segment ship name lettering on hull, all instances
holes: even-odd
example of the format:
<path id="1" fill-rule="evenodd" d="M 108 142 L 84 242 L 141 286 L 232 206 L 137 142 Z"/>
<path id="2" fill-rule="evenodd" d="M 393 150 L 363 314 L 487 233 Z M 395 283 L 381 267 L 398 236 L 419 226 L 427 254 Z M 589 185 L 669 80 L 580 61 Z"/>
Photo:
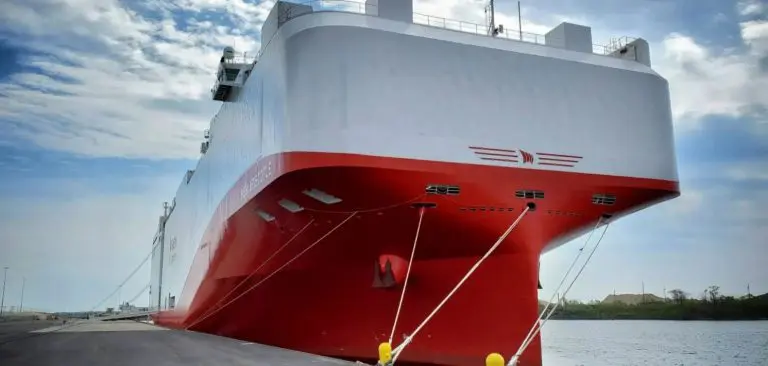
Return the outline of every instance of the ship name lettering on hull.
<path id="1" fill-rule="evenodd" d="M 243 201 L 249 199 L 252 194 L 262 188 L 263 185 L 273 176 L 274 172 L 272 160 L 266 161 L 263 158 L 257 165 L 255 172 L 243 185 L 240 191 L 240 196 Z"/>

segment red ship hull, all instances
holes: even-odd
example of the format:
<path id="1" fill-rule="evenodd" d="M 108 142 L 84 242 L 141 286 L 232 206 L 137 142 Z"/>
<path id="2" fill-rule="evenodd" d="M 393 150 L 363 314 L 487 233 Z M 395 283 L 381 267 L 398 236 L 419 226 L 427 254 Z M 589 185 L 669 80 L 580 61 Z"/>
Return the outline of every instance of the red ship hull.
<path id="1" fill-rule="evenodd" d="M 478 269 L 413 340 L 398 359 L 398 364 L 481 365 L 487 353 L 499 352 L 507 357 L 518 348 L 538 316 L 538 263 L 541 252 L 555 239 L 592 227 L 605 212 L 620 216 L 679 194 L 677 182 L 554 171 L 326 153 L 286 153 L 264 158 L 239 180 L 217 210 L 196 255 L 182 295 L 190 301 L 174 311 L 161 312 L 155 319 L 156 323 L 334 357 L 375 361 L 378 344 L 389 339 L 402 287 L 397 285 L 386 288 L 374 286 L 375 267 L 383 254 L 409 259 L 419 219 L 419 209 L 411 207 L 415 202 L 433 202 L 436 207 L 425 210 L 412 269 L 393 343 L 398 346 L 426 317 L 524 209 L 527 202 L 536 202 L 536 209 L 526 214 L 500 247 Z M 538 337 L 527 349 L 520 361 L 520 365 L 541 365 L 541 349 Z M 458 196 L 424 194 L 427 184 L 449 184 L 461 187 Z M 343 199 L 329 206 L 301 193 L 313 187 Z M 614 206 L 594 205 L 591 200 L 594 193 L 611 193 L 617 198 Z M 516 189 L 544 191 L 545 198 L 532 200 L 515 197 Z M 301 212 L 290 212 L 277 203 L 285 198 L 305 207 Z M 243 196 L 248 202 L 231 214 L 228 210 Z M 269 212 L 275 220 L 265 222 L 256 210 Z M 263 174 L 267 161 L 271 171 Z"/>

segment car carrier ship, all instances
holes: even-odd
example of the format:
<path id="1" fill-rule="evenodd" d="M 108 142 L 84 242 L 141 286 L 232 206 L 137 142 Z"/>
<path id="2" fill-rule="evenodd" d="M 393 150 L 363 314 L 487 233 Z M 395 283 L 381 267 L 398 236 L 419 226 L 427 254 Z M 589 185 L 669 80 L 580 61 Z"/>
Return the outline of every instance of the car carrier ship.
<path id="1" fill-rule="evenodd" d="M 301 4 L 277 1 L 262 27 L 260 51 L 253 60 L 225 48 L 210 97 L 222 103 L 204 136 L 196 169 L 188 171 L 160 220 L 152 257 L 151 292 L 155 323 L 344 359 L 376 362 L 380 344 L 391 344 L 398 364 L 479 365 L 493 351 L 510 358 L 526 338 L 532 339 L 519 356 L 519 365 L 541 365 L 540 336 L 527 337 L 538 318 L 539 255 L 618 218 L 679 195 L 668 82 L 651 69 L 649 44 L 643 39 L 628 39 L 597 50 L 589 27 L 564 22 L 537 38 L 490 22 L 487 27 L 414 14 L 412 0 L 369 1 L 361 3 L 323 1 Z"/>

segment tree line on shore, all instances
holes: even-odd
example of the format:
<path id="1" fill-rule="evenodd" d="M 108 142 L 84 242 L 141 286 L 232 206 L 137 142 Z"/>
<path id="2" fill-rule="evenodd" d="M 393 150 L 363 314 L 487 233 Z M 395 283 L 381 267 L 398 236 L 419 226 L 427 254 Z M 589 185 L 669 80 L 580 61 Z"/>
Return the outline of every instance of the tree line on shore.
<path id="1" fill-rule="evenodd" d="M 721 295 L 718 286 L 711 286 L 706 289 L 701 297 L 697 298 L 692 297 L 685 291 L 678 289 L 669 290 L 669 296 L 663 299 L 653 296 L 644 296 L 636 303 L 627 303 L 619 301 L 595 301 L 584 303 L 577 300 L 560 299 L 560 304 L 550 319 L 625 319 L 668 320 L 768 320 L 768 293 L 758 296 L 749 294 L 739 297 Z M 545 307 L 541 303 L 540 310 Z"/>

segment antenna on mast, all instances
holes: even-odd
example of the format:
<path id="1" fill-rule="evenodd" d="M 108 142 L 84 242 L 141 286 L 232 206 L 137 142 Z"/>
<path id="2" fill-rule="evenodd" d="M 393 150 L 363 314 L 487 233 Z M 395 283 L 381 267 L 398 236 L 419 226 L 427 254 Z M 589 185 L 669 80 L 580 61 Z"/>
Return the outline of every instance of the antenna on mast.
<path id="1" fill-rule="evenodd" d="M 519 36 L 519 40 L 522 41 L 523 39 L 522 27 L 521 16 L 521 5 L 520 1 L 517 2 L 518 8 L 518 20 Z"/>
<path id="2" fill-rule="evenodd" d="M 490 0 L 488 5 L 485 9 L 486 17 L 486 21 L 488 25 L 487 31 L 490 36 L 494 37 L 501 33 L 505 32 L 504 31 L 503 25 L 496 26 L 495 19 L 495 11 L 494 0 Z"/>
<path id="3" fill-rule="evenodd" d="M 490 0 L 490 26 L 492 33 L 492 35 L 496 35 L 495 19 L 495 15 L 494 0 Z"/>

